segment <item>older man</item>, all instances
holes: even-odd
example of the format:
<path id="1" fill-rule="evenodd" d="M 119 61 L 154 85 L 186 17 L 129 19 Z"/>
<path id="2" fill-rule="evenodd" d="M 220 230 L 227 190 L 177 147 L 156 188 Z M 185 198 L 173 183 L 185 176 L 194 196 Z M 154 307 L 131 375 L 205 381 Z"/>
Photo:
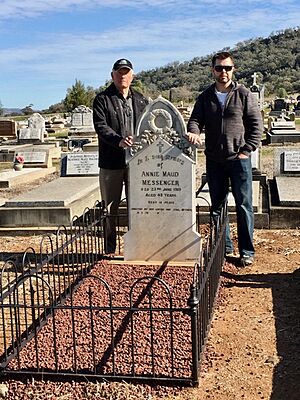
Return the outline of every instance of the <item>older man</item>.
<path id="1" fill-rule="evenodd" d="M 113 81 L 107 89 L 97 95 L 94 100 L 93 107 L 93 116 L 94 126 L 98 136 L 99 144 L 100 190 L 102 199 L 107 207 L 110 216 L 107 221 L 105 236 L 105 252 L 108 254 L 115 253 L 116 247 L 116 216 L 121 198 L 123 183 L 125 184 L 126 196 L 127 194 L 128 172 L 125 160 L 125 148 L 133 145 L 133 136 L 138 118 L 141 114 L 149 101 L 140 93 L 131 88 L 131 84 L 134 78 L 133 65 L 128 59 L 119 59 L 113 65 L 111 76 Z"/>

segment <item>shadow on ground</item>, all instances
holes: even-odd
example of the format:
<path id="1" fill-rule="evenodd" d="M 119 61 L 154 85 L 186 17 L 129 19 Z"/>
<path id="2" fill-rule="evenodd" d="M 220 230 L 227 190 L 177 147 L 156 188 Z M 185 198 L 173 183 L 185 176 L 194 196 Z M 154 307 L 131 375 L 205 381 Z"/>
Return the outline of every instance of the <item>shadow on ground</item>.
<path id="1" fill-rule="evenodd" d="M 272 289 L 273 303 L 273 311 L 275 318 L 275 323 L 277 343 L 277 353 L 279 360 L 274 369 L 272 393 L 269 400 L 300 400 L 300 268 L 291 273 L 257 274 L 234 274 L 223 272 L 223 277 L 231 279 L 225 286 L 230 286 L 268 288 Z"/>

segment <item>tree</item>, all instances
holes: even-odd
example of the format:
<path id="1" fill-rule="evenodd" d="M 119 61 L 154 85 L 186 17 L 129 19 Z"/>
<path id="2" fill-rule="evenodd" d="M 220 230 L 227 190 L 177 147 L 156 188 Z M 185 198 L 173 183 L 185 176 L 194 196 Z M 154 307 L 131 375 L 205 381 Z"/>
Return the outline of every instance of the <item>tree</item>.
<path id="1" fill-rule="evenodd" d="M 285 98 L 287 95 L 286 89 L 282 87 L 280 87 L 277 92 L 278 97 L 281 98 Z"/>
<path id="2" fill-rule="evenodd" d="M 1 100 L 0 101 L 0 116 L 4 115 L 4 109 L 2 105 Z"/>
<path id="3" fill-rule="evenodd" d="M 50 106 L 49 107 L 47 111 L 49 113 L 62 113 L 66 111 L 65 108 L 65 106 L 63 102 L 61 102 Z"/>
<path id="4" fill-rule="evenodd" d="M 26 115 L 30 115 L 34 113 L 33 108 L 32 110 L 33 104 L 30 104 L 28 105 L 22 109 L 20 110 Z"/>
<path id="5" fill-rule="evenodd" d="M 71 111 L 80 105 L 84 105 L 88 107 L 91 107 L 93 100 L 95 96 L 95 90 L 91 87 L 89 87 L 85 88 L 85 86 L 81 81 L 76 79 L 75 83 L 72 87 L 67 89 L 67 94 L 63 102 L 65 107 L 67 111 Z"/>

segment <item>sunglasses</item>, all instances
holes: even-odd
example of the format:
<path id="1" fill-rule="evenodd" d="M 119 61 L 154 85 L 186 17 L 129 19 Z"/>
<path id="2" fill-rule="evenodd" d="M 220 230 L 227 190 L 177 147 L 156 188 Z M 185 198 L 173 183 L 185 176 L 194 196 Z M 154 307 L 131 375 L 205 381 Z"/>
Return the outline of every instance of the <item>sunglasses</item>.
<path id="1" fill-rule="evenodd" d="M 227 73 L 228 72 L 232 70 L 234 66 L 222 65 L 215 65 L 214 68 L 216 71 L 217 72 L 222 72 L 224 69 Z"/>

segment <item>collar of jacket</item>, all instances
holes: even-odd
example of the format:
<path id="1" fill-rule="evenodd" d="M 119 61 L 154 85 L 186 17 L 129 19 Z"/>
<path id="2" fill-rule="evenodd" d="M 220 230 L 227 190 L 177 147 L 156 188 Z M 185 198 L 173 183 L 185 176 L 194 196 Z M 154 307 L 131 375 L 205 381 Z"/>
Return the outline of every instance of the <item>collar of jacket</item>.
<path id="1" fill-rule="evenodd" d="M 234 91 L 238 89 L 238 88 L 242 86 L 242 85 L 234 81 L 232 81 L 233 86 L 232 87 L 231 91 L 229 93 L 232 91 Z M 216 84 L 214 83 L 208 88 L 211 92 L 215 93 L 216 88 Z"/>

